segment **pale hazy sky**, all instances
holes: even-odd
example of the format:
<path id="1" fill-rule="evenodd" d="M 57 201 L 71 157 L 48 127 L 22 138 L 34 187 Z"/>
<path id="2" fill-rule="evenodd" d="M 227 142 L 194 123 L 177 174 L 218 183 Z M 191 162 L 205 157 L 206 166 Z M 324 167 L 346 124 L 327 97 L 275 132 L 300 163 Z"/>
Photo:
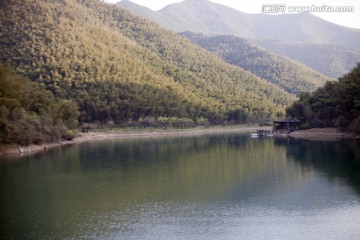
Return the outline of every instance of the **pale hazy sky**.
<path id="1" fill-rule="evenodd" d="M 300 1 L 290 0 L 210 0 L 213 2 L 219 3 L 236 9 L 243 12 L 250 13 L 261 13 L 262 6 L 265 4 L 285 4 L 286 7 L 293 6 L 314 6 L 318 7 L 324 5 L 332 7 L 347 6 L 354 6 L 354 12 L 344 13 L 346 12 L 338 13 L 331 13 L 327 12 L 317 13 L 312 12 L 313 14 L 331 22 L 346 26 L 360 29 L 360 0 L 304 0 Z M 170 4 L 183 1 L 184 0 L 129 0 L 140 5 L 145 6 L 153 10 L 158 10 Z M 107 2 L 114 3 L 121 1 L 119 0 L 106 0 Z"/>

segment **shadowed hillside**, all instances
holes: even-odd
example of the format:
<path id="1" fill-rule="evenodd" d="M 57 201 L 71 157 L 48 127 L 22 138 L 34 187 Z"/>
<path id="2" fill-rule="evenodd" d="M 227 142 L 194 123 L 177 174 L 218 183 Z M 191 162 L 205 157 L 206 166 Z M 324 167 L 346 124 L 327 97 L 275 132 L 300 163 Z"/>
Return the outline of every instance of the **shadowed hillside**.
<path id="1" fill-rule="evenodd" d="M 336 127 L 342 130 L 345 130 L 360 133 L 360 62 L 352 71 L 342 77 L 340 77 L 338 81 L 328 82 L 325 86 L 320 88 L 311 94 L 301 94 L 300 99 L 287 108 L 287 115 L 291 117 L 295 117 L 302 121 L 304 128 L 315 127 Z"/>

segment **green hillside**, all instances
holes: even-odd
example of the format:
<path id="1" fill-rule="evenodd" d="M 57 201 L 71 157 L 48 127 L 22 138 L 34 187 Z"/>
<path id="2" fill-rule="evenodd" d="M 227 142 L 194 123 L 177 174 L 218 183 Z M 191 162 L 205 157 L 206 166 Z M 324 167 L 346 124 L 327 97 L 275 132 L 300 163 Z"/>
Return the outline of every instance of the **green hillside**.
<path id="1" fill-rule="evenodd" d="M 304 127 L 334 127 L 355 132 L 360 133 L 360 64 L 358 64 L 352 71 L 339 79 L 339 81 L 332 82 L 328 82 L 324 87 L 320 88 L 312 94 L 303 94 L 300 99 L 290 106 L 287 110 L 287 115 L 293 117 L 300 119 L 304 124 Z"/>
<path id="2" fill-rule="evenodd" d="M 209 37 L 201 34 L 196 34 L 187 32 L 181 34 L 188 38 L 193 42 L 216 54 L 227 62 L 238 66 L 266 80 L 279 86 L 289 93 L 298 94 L 301 92 L 308 92 L 316 90 L 319 87 L 324 85 L 326 81 L 329 81 L 330 79 L 299 63 L 290 59 L 277 55 L 258 47 L 249 41 L 238 37 L 226 35 Z"/>
<path id="3" fill-rule="evenodd" d="M 266 118 L 283 115 L 285 109 L 295 98 L 273 84 L 266 82 L 244 70 L 226 63 L 220 59 L 185 39 L 150 22 L 132 15 L 128 12 L 97 0 L 27 0 L 23 1 L 5 0 L 0 3 L 1 10 L 0 23 L 2 27 L 0 43 L 0 61 L 9 65 L 19 73 L 40 84 L 52 92 L 57 98 L 73 100 L 78 104 L 80 112 L 79 122 L 121 123 L 149 118 L 170 117 L 189 119 L 194 122 L 207 120 L 211 123 L 218 123 L 228 120 L 243 121 L 249 118 Z"/>

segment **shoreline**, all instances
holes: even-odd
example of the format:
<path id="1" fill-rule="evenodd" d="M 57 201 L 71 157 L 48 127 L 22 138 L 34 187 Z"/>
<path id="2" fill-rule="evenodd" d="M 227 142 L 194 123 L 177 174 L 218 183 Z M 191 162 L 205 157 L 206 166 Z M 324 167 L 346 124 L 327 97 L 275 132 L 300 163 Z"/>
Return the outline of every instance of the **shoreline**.
<path id="1" fill-rule="evenodd" d="M 292 132 L 288 134 L 290 137 L 304 139 L 314 139 L 312 140 L 319 139 L 324 139 L 328 140 L 337 139 L 359 139 L 359 135 L 352 133 L 343 132 L 335 128 L 310 128 L 312 129 L 301 130 Z"/>
<path id="2" fill-rule="evenodd" d="M 257 129 L 271 130 L 271 127 L 262 127 L 254 125 L 236 125 L 234 126 L 222 126 L 200 127 L 189 129 L 159 129 L 155 128 L 133 129 L 116 128 L 107 130 L 101 129 L 95 129 L 95 131 L 90 131 L 85 133 L 79 132 L 75 138 L 69 141 L 65 140 L 56 142 L 39 144 L 40 145 L 32 144 L 27 146 L 23 146 L 16 144 L 0 146 L 0 156 L 11 155 L 18 155 L 29 154 L 44 151 L 51 149 L 95 140 L 128 138 L 149 137 L 183 136 L 218 133 L 235 132 L 249 132 L 259 130 Z M 301 139 L 316 140 L 326 140 L 349 139 L 355 139 L 359 140 L 360 136 L 353 134 L 340 131 L 334 128 L 313 128 L 311 129 L 295 131 L 288 134 L 276 136 L 274 137 L 289 137 Z"/>
<path id="3" fill-rule="evenodd" d="M 237 125 L 233 126 L 226 126 L 200 127 L 189 129 L 166 129 L 168 130 L 154 128 L 154 129 L 149 128 L 147 129 L 127 129 L 117 128 L 106 130 L 100 130 L 90 131 L 85 133 L 79 132 L 77 136 L 72 140 L 69 141 L 65 140 L 60 141 L 51 143 L 36 144 L 32 144 L 27 146 L 23 146 L 16 144 L 8 145 L 0 147 L 0 156 L 7 155 L 19 155 L 32 153 L 44 151 L 54 148 L 86 142 L 95 140 L 110 139 L 125 138 L 148 137 L 178 136 L 206 134 L 214 133 L 231 132 L 246 132 L 255 131 L 258 129 L 270 129 L 270 127 L 263 127 L 247 125 Z"/>

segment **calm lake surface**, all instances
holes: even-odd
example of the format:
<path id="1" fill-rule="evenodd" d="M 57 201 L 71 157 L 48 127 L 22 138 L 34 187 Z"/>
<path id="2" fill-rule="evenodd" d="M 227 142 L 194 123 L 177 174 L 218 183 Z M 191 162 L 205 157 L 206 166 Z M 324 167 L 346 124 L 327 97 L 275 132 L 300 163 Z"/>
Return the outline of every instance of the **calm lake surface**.
<path id="1" fill-rule="evenodd" d="M 148 239 L 192 240 L 224 239 L 269 239 L 280 240 L 331 239 L 360 240 L 360 146 L 358 142 L 348 141 L 324 142 L 283 138 L 251 139 L 245 133 L 234 134 L 215 134 L 211 135 L 101 140 L 55 149 L 29 156 L 4 158 L 0 162 L 0 227 L 2 239 Z"/>

